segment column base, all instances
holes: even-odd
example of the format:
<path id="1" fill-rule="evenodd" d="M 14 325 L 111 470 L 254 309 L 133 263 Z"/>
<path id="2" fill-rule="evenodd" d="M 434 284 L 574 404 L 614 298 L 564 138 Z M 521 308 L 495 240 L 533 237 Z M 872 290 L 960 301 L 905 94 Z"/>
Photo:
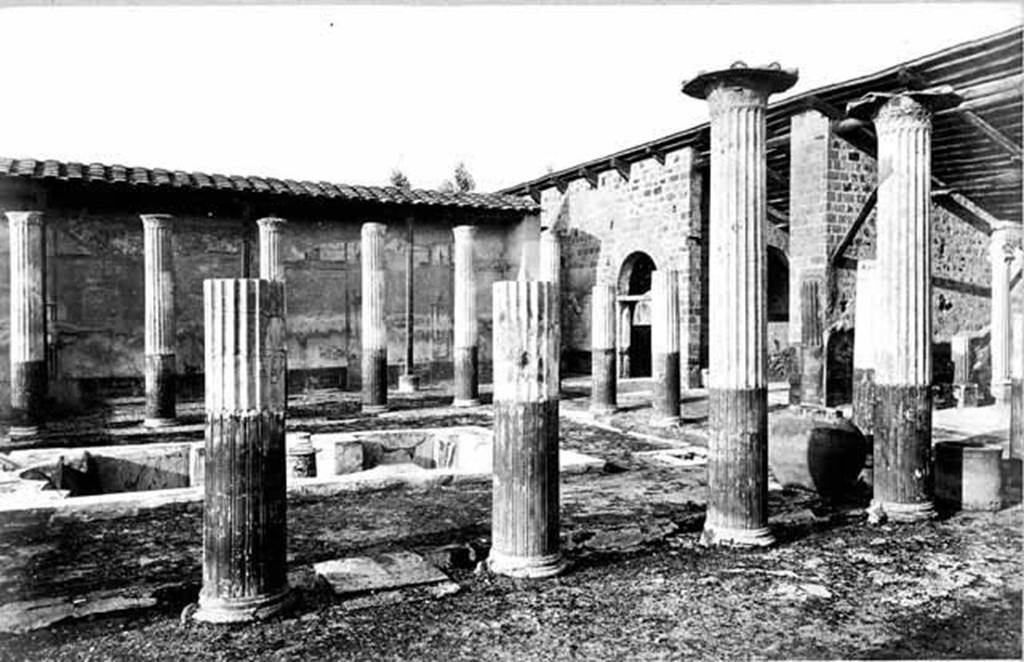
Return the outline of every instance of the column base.
<path id="1" fill-rule="evenodd" d="M 36 425 L 20 425 L 18 426 L 10 426 L 8 434 L 10 438 L 17 438 L 21 439 L 35 437 L 39 436 L 41 433 L 41 428 Z"/>
<path id="2" fill-rule="evenodd" d="M 870 510 L 881 510 L 889 521 L 899 523 L 907 523 L 931 520 L 935 518 L 936 513 L 933 501 L 911 503 L 885 502 L 872 499 Z"/>
<path id="3" fill-rule="evenodd" d="M 143 420 L 142 426 L 148 428 L 165 428 L 174 426 L 178 424 L 177 419 L 173 418 L 147 418 Z"/>
<path id="4" fill-rule="evenodd" d="M 293 601 L 290 589 L 286 588 L 278 593 L 257 598 L 226 599 L 218 598 L 205 598 L 200 594 L 198 608 L 193 615 L 193 619 L 202 622 L 222 624 L 248 622 L 256 620 L 264 620 L 283 611 L 290 606 Z"/>
<path id="5" fill-rule="evenodd" d="M 419 391 L 420 381 L 420 376 L 413 374 L 407 374 L 403 375 L 400 375 L 398 381 L 398 392 L 403 393 L 413 393 Z"/>
<path id="6" fill-rule="evenodd" d="M 368 414 L 379 414 L 388 411 L 388 405 L 379 405 L 361 404 L 361 412 Z"/>
<path id="7" fill-rule="evenodd" d="M 730 546 L 763 547 L 773 545 L 776 541 L 768 527 L 753 529 L 705 526 L 700 538 L 700 544 L 704 546 L 725 545 Z"/>
<path id="8" fill-rule="evenodd" d="M 492 549 L 487 560 L 487 567 L 493 573 L 516 578 L 538 579 L 555 576 L 563 572 L 568 566 L 560 552 L 548 555 L 524 557 L 504 555 Z"/>
<path id="9" fill-rule="evenodd" d="M 662 428 L 676 426 L 681 423 L 681 416 L 671 416 L 655 415 L 649 423 L 650 426 L 658 428 Z"/>
<path id="10" fill-rule="evenodd" d="M 463 408 L 481 406 L 481 401 L 477 398 L 467 399 L 463 399 L 455 398 L 450 406 L 457 408 Z"/>

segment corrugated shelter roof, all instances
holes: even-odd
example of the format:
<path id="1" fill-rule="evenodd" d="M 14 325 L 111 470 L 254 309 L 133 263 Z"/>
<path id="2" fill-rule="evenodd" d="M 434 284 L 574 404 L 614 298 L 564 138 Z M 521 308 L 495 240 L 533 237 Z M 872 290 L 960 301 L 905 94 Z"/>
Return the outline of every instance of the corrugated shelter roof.
<path id="1" fill-rule="evenodd" d="M 789 145 L 790 117 L 812 107 L 838 121 L 846 118 L 846 104 L 869 92 L 890 92 L 950 85 L 964 100 L 959 106 L 937 113 L 933 118 L 932 152 L 933 190 L 950 193 L 977 207 L 976 211 L 1003 220 L 1021 219 L 1022 205 L 1022 39 L 1024 28 L 1018 26 L 1003 32 L 961 44 L 864 76 L 795 95 L 770 104 L 767 113 L 768 202 L 777 222 L 784 221 L 789 209 Z M 709 149 L 709 123 L 705 123 L 503 189 L 500 193 L 538 196 L 540 190 L 555 186 L 563 189 L 568 181 L 614 169 L 625 171 L 631 163 L 690 145 L 706 160 Z M 872 154 L 876 147 L 870 126 L 841 132 L 848 141 Z"/>
<path id="2" fill-rule="evenodd" d="M 130 167 L 97 163 L 86 164 L 51 160 L 0 158 L 0 178 L 23 178 L 96 184 L 114 184 L 132 187 L 147 187 L 177 189 L 209 189 L 227 191 L 254 192 L 263 194 L 403 205 L 437 206 L 489 210 L 535 212 L 539 208 L 531 199 L 517 195 L 482 193 L 445 193 L 440 191 L 391 187 L 364 186 L 243 176 L 174 171 L 158 168 Z"/>

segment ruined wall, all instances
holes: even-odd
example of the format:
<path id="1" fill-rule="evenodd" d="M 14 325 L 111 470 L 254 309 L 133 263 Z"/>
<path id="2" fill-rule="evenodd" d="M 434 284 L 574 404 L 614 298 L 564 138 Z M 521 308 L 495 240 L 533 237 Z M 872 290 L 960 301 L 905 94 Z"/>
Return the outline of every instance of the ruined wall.
<path id="1" fill-rule="evenodd" d="M 681 271 L 680 301 L 682 314 L 682 367 L 684 376 L 699 369 L 702 352 L 706 355 L 706 335 L 700 332 L 704 301 L 701 284 L 703 241 L 701 204 L 703 181 L 692 149 L 686 148 L 666 154 L 664 165 L 654 157 L 631 164 L 627 181 L 615 169 L 599 173 L 595 189 L 583 178 L 568 181 L 564 194 L 554 187 L 543 190 L 541 197 L 541 225 L 558 228 L 563 234 L 562 263 L 562 292 L 563 352 L 572 370 L 589 371 L 591 289 L 596 283 L 617 285 L 623 262 L 634 252 L 647 253 L 659 269 L 671 268 Z"/>
<path id="2" fill-rule="evenodd" d="M 142 387 L 144 298 L 142 225 L 137 213 L 54 208 L 46 210 L 48 301 L 53 301 L 56 324 L 50 327 L 56 381 L 74 384 L 73 392 L 140 393 Z M 289 379 L 293 387 L 336 386 L 355 389 L 359 384 L 361 286 L 359 222 L 312 216 L 289 218 L 281 236 L 287 284 Z M 203 279 L 242 276 L 247 264 L 253 277 L 258 274 L 258 241 L 255 223 L 227 216 L 193 216 L 177 213 L 173 219 L 174 238 L 177 368 L 185 396 L 201 394 L 203 365 Z M 429 379 L 450 376 L 452 313 L 452 219 L 434 218 L 415 224 L 414 299 L 416 369 Z M 476 256 L 482 378 L 490 378 L 491 283 L 516 276 L 523 260 L 536 262 L 537 217 L 517 221 L 480 223 Z M 405 314 L 406 224 L 390 221 L 386 241 L 389 374 L 395 379 L 405 358 Z M 8 352 L 9 294 L 9 251 L 6 216 L 0 222 L 0 353 Z M 7 404 L 9 362 L 0 360 L 0 403 Z"/>

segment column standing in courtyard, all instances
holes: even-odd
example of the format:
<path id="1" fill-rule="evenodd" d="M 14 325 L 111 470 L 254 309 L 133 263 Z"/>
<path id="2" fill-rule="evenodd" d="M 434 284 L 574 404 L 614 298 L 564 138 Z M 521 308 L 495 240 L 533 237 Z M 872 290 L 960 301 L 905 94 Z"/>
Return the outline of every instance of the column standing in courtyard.
<path id="1" fill-rule="evenodd" d="M 419 379 L 414 370 L 414 263 L 415 256 L 414 245 L 414 232 L 413 219 L 410 215 L 406 220 L 407 228 L 405 288 L 405 306 L 406 310 L 405 323 L 405 341 L 406 339 L 404 374 L 399 377 L 398 390 L 404 393 L 416 392 L 419 387 Z"/>
<path id="2" fill-rule="evenodd" d="M 849 113 L 856 118 L 874 120 L 878 141 L 878 167 L 880 174 L 876 223 L 877 233 L 876 246 L 878 278 L 881 284 L 877 301 L 879 354 L 875 383 L 873 511 L 895 521 L 911 521 L 934 516 L 931 429 L 932 332 L 930 195 L 931 163 L 931 112 L 957 104 L 959 98 L 950 91 L 941 90 L 932 92 L 870 93 L 849 105 Z"/>
<path id="3" fill-rule="evenodd" d="M 729 69 L 704 73 L 684 85 L 682 92 L 709 102 L 711 122 L 709 298 L 709 388 L 708 510 L 702 540 L 706 544 L 768 545 L 775 541 L 768 528 L 767 496 L 766 253 L 766 130 L 765 109 L 769 95 L 789 89 L 797 80 L 797 73 L 777 67 L 751 68 L 738 62 Z"/>
<path id="4" fill-rule="evenodd" d="M 547 577 L 561 572 L 565 566 L 559 548 L 559 405 L 557 352 L 559 337 L 555 286 L 551 283 L 534 281 L 505 281 L 493 284 L 494 446 L 492 535 L 493 543 L 487 563 L 493 572 L 515 577 Z"/>
<path id="5" fill-rule="evenodd" d="M 591 366 L 592 370 L 592 379 L 590 411 L 596 414 L 610 414 L 617 410 L 616 342 L 617 304 L 615 286 L 606 285 L 595 285 L 592 290 L 591 306 L 592 314 L 591 330 L 592 334 Z"/>
<path id="6" fill-rule="evenodd" d="M 561 237 L 557 229 L 553 227 L 548 227 L 541 230 L 539 249 L 539 265 L 540 281 L 552 283 L 554 287 L 556 304 L 554 322 L 561 324 Z M 555 356 L 561 365 L 561 348 L 557 347 Z"/>
<path id="7" fill-rule="evenodd" d="M 1009 457 L 1019 459 L 1024 458 L 1024 311 L 1013 312 L 1011 363 L 1011 415 L 1009 449 Z"/>
<path id="8" fill-rule="evenodd" d="M 281 235 L 286 223 L 284 219 L 273 217 L 268 217 L 257 220 L 259 232 L 259 272 L 260 279 L 285 282 L 285 270 L 281 240 Z"/>
<path id="9" fill-rule="evenodd" d="M 387 409 L 387 336 L 385 307 L 386 299 L 386 269 L 384 256 L 386 225 L 378 222 L 367 222 L 362 225 L 361 238 L 362 282 L 362 407 L 364 412 L 379 413 Z"/>
<path id="10" fill-rule="evenodd" d="M 478 366 L 478 355 L 479 333 L 478 329 L 476 276 L 474 264 L 474 246 L 477 228 L 471 225 L 460 225 L 453 228 L 454 242 L 454 292 L 453 296 L 454 312 L 453 328 L 454 346 L 454 395 L 453 406 L 464 407 L 479 405 Z"/>
<path id="11" fill-rule="evenodd" d="M 10 437 L 23 437 L 38 434 L 47 390 L 47 375 L 45 341 L 45 290 L 44 223 L 42 213 L 34 211 L 19 211 L 6 213 L 9 223 L 10 262 L 10 386 L 11 420 Z"/>
<path id="12" fill-rule="evenodd" d="M 144 233 L 145 305 L 145 391 L 146 397 L 144 427 L 164 427 L 175 424 L 176 410 L 176 348 L 175 281 L 172 229 L 172 216 L 164 214 L 141 215 Z"/>
<path id="13" fill-rule="evenodd" d="M 669 426 L 678 424 L 680 420 L 680 374 L 679 351 L 680 333 L 678 272 L 674 270 L 657 270 L 652 273 L 651 297 L 652 317 L 652 346 L 653 417 L 652 426 Z"/>
<path id="14" fill-rule="evenodd" d="M 1020 222 L 998 224 L 993 229 L 990 241 L 989 252 L 991 267 L 991 320 L 990 327 L 991 391 L 997 403 L 1008 403 L 1010 399 L 1011 379 L 1010 361 L 1011 345 L 1011 306 L 1010 283 L 1012 276 L 1016 245 L 1020 243 Z"/>
<path id="15" fill-rule="evenodd" d="M 875 333 L 878 324 L 876 303 L 878 294 L 878 287 L 876 263 L 872 260 L 860 259 L 857 264 L 855 292 L 855 326 L 853 368 L 852 421 L 868 439 L 873 433 L 874 407 L 874 393 L 873 389 L 875 370 L 877 363 L 877 341 Z"/>
<path id="16" fill-rule="evenodd" d="M 206 441 L 204 477 L 203 584 L 195 619 L 211 622 L 243 622 L 268 616 L 283 608 L 288 592 L 286 572 L 285 355 L 284 283 L 255 279 L 212 279 L 204 281 Z"/>

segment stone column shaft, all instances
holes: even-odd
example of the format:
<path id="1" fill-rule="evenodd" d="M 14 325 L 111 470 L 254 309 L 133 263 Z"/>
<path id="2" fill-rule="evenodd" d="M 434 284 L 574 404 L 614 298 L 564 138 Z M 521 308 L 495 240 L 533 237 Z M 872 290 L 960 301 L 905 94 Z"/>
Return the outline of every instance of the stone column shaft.
<path id="1" fill-rule="evenodd" d="M 211 622 L 240 622 L 265 617 L 284 607 L 288 591 L 286 572 L 285 367 L 284 283 L 253 279 L 212 279 L 204 281 L 205 335 L 206 448 L 204 477 L 203 582 L 196 619 Z"/>
<path id="2" fill-rule="evenodd" d="M 556 288 L 552 283 L 533 281 L 506 281 L 493 284 L 494 420 L 494 456 L 492 546 L 488 562 L 492 572 L 517 577 L 546 577 L 560 572 L 565 566 L 559 548 L 559 405 L 557 349 L 559 345 Z"/>
<path id="3" fill-rule="evenodd" d="M 855 300 L 855 330 L 854 345 L 853 422 L 867 438 L 873 434 L 874 414 L 874 376 L 877 363 L 877 352 L 878 310 L 877 306 L 878 288 L 877 268 L 874 260 L 860 259 L 857 265 Z"/>
<path id="4" fill-rule="evenodd" d="M 631 346 L 632 310 L 630 304 L 624 304 L 619 307 L 618 343 L 619 361 L 618 369 L 620 377 L 625 378 L 630 377 L 630 365 L 629 354 Z"/>
<path id="5" fill-rule="evenodd" d="M 1015 312 L 1012 317 L 1011 386 L 1011 397 L 1010 401 L 1011 411 L 1010 439 L 1009 450 L 1010 457 L 1019 459 L 1024 458 L 1024 312 Z"/>
<path id="6" fill-rule="evenodd" d="M 283 218 L 267 217 L 257 221 L 259 234 L 259 273 L 260 279 L 285 282 L 285 269 L 281 236 L 286 222 Z"/>
<path id="7" fill-rule="evenodd" d="M 145 383 L 146 399 L 144 425 L 148 427 L 161 427 L 175 424 L 176 411 L 176 343 L 175 278 L 172 229 L 172 216 L 163 214 L 141 215 L 144 230 L 145 278 Z"/>
<path id="8" fill-rule="evenodd" d="M 555 313 L 555 321 L 561 324 L 561 237 L 558 231 L 552 227 L 542 229 L 539 247 L 539 263 L 540 281 L 553 283 L 555 290 L 556 304 Z M 559 347 L 556 352 L 557 359 L 561 364 L 561 348 Z"/>
<path id="9" fill-rule="evenodd" d="M 874 507 L 896 522 L 922 519 L 934 516 L 931 423 L 932 334 L 930 196 L 931 133 L 930 108 L 947 102 L 926 91 L 901 94 L 869 94 L 849 106 L 850 115 L 873 118 L 878 136 L 878 167 L 880 174 L 877 209 L 877 263 L 879 286 L 877 301 L 880 355 L 875 374 L 876 404 L 874 422 Z"/>
<path id="10" fill-rule="evenodd" d="M 822 283 L 820 277 L 812 276 L 803 278 L 800 285 L 801 337 L 799 349 L 801 356 L 800 362 L 801 370 L 801 403 L 805 404 L 825 406 L 824 367 L 825 363 L 824 344 L 823 314 L 821 305 Z"/>
<path id="11" fill-rule="evenodd" d="M 1014 255 L 1014 244 L 1019 242 L 1019 223 L 1008 223 L 997 226 L 993 229 L 989 250 L 991 269 L 991 299 L 990 346 L 991 368 L 991 392 L 997 402 L 1004 403 L 1009 402 L 1011 378 L 1010 360 L 1011 348 L 1011 307 L 1010 284 Z"/>
<path id="12" fill-rule="evenodd" d="M 474 244 L 476 239 L 477 227 L 470 225 L 460 225 L 453 228 L 454 242 L 454 320 L 454 395 L 453 406 L 479 406 L 478 363 L 478 352 L 479 338 L 477 304 L 477 285 L 474 261 Z"/>
<path id="13" fill-rule="evenodd" d="M 790 88 L 796 82 L 796 73 L 775 68 L 749 68 L 739 62 L 730 69 L 702 74 L 684 86 L 683 92 L 709 101 L 711 121 L 711 156 L 709 264 L 709 382 L 708 510 L 702 540 L 706 544 L 768 545 L 775 541 L 768 529 L 767 493 L 766 238 L 766 105 L 769 94 Z"/>
<path id="14" fill-rule="evenodd" d="M 362 227 L 361 238 L 362 290 L 362 398 L 363 411 L 374 413 L 385 410 L 387 406 L 387 357 L 386 300 L 386 269 L 384 252 L 385 244 L 386 224 L 366 221 Z"/>
<path id="15" fill-rule="evenodd" d="M 618 334 L 617 325 L 617 309 L 616 290 L 614 286 L 596 285 L 592 291 L 591 305 L 592 319 L 591 327 L 592 335 L 592 388 L 590 408 L 592 412 L 599 414 L 613 413 L 617 408 L 616 338 Z"/>
<path id="16" fill-rule="evenodd" d="M 653 424 L 657 426 L 668 426 L 678 424 L 680 420 L 680 360 L 679 272 L 672 270 L 657 270 L 652 273 L 651 299 L 652 315 L 652 378 L 654 395 L 653 402 Z"/>
<path id="17" fill-rule="evenodd" d="M 9 223 L 10 263 L 10 364 L 11 437 L 29 436 L 39 433 L 47 389 L 45 302 L 45 258 L 44 225 L 42 212 L 7 212 Z"/>

